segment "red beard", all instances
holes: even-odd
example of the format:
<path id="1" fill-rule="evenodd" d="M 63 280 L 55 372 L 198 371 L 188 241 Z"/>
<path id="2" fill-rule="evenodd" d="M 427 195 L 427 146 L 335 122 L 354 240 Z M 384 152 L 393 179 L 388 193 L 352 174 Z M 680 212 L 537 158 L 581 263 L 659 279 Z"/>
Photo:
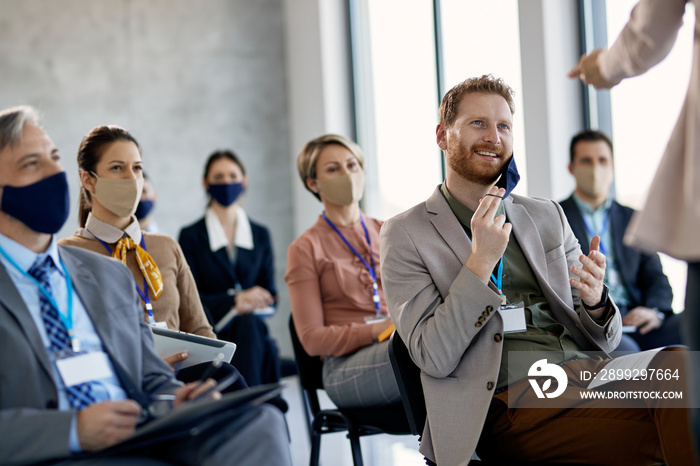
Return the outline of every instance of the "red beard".
<path id="1" fill-rule="evenodd" d="M 468 150 L 459 140 L 453 141 L 448 146 L 446 153 L 446 159 L 449 167 L 464 179 L 484 186 L 493 184 L 499 177 L 504 167 L 510 158 L 506 159 L 504 156 L 502 147 L 488 144 L 474 144 Z M 498 163 L 489 163 L 480 159 L 482 158 L 475 151 L 487 151 L 496 153 L 498 156 Z"/>

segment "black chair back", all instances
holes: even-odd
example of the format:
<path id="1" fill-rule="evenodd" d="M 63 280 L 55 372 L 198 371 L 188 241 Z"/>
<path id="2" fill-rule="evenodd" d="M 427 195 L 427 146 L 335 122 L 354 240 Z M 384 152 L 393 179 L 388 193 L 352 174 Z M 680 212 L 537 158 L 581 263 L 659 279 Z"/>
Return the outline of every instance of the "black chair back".
<path id="1" fill-rule="evenodd" d="M 423 389 L 420 377 L 420 369 L 416 366 L 411 358 L 407 348 L 398 333 L 395 330 L 390 338 L 389 351 L 389 356 L 399 387 L 404 407 L 412 434 L 421 436 L 424 428 L 427 415 L 426 410 Z"/>
<path id="2" fill-rule="evenodd" d="M 319 462 L 321 436 L 326 433 L 341 432 L 346 431 L 350 442 L 354 466 L 363 466 L 360 437 L 385 433 L 399 435 L 406 435 L 412 432 L 404 409 L 401 404 L 368 408 L 354 408 L 320 409 L 320 405 L 317 391 L 323 389 L 322 374 L 322 362 L 320 357 L 310 356 L 303 347 L 298 337 L 292 317 L 290 315 L 289 326 L 292 343 L 303 393 L 308 405 L 304 407 L 306 413 L 310 413 L 311 452 L 310 465 L 317 466 Z"/>
<path id="3" fill-rule="evenodd" d="M 302 388 L 306 395 L 312 417 L 316 415 L 320 409 L 320 405 L 318 397 L 317 390 L 323 389 L 322 374 L 322 361 L 320 357 L 316 356 L 310 356 L 303 347 L 298 337 L 292 317 L 290 315 L 289 326 L 291 339 L 299 376 Z"/>

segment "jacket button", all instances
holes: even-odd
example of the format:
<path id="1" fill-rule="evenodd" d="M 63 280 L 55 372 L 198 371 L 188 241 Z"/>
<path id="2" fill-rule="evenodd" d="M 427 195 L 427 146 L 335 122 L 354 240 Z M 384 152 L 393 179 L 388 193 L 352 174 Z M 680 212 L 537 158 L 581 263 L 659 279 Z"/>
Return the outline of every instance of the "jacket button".
<path id="1" fill-rule="evenodd" d="M 482 314 L 482 316 L 486 317 L 491 314 L 487 311 L 483 311 Z"/>
<path id="2" fill-rule="evenodd" d="M 490 313 L 491 312 L 493 311 L 493 307 L 490 305 L 489 304 L 486 308 L 486 311 Z"/>
<path id="3" fill-rule="evenodd" d="M 475 328 L 476 327 L 478 328 L 482 326 L 482 322 L 477 321 L 475 324 Z"/>
<path id="4" fill-rule="evenodd" d="M 484 323 L 486 319 L 483 315 L 479 317 L 478 320 L 478 321 L 483 323 L 483 321 Z"/>
<path id="5" fill-rule="evenodd" d="M 494 383 L 492 381 L 488 381 L 486 386 L 487 390 L 493 390 L 494 386 Z"/>
<path id="6" fill-rule="evenodd" d="M 501 342 L 502 340 L 502 335 L 500 333 L 496 333 L 494 336 L 494 341 L 497 342 Z"/>
<path id="7" fill-rule="evenodd" d="M 58 408 L 58 404 L 57 400 L 51 399 L 46 402 L 46 408 L 49 409 L 56 409 Z"/>

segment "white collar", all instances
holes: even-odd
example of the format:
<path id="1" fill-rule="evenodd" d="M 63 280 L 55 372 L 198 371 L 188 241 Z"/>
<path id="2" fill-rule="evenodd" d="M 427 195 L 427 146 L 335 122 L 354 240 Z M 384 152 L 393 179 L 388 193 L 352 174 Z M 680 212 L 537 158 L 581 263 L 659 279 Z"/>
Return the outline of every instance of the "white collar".
<path id="1" fill-rule="evenodd" d="M 86 221 L 85 230 L 93 236 L 109 244 L 115 243 L 121 239 L 125 235 L 129 236 L 136 244 L 140 244 L 142 235 L 141 229 L 137 219 L 133 215 L 131 218 L 131 222 L 123 231 L 107 223 L 102 221 L 95 217 L 90 213 Z"/>
<path id="2" fill-rule="evenodd" d="M 205 221 L 210 247 L 212 252 L 218 251 L 220 249 L 228 246 L 228 241 L 222 224 L 213 209 L 210 207 L 206 210 Z M 245 249 L 250 250 L 254 249 L 254 244 L 251 225 L 248 217 L 242 207 L 237 206 L 236 211 L 237 218 L 236 225 L 236 231 L 234 239 L 234 246 Z"/>

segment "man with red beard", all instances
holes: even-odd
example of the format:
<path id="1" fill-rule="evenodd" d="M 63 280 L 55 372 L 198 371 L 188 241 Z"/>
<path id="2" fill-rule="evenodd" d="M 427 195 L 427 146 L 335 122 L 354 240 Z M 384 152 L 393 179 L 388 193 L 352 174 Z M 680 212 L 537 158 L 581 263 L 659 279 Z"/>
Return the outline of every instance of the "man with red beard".
<path id="1" fill-rule="evenodd" d="M 474 453 L 497 464 L 517 462 L 572 462 L 580 464 L 694 464 L 687 426 L 688 409 L 663 409 L 672 405 L 642 400 L 616 404 L 603 400 L 582 400 L 581 393 L 588 389 L 582 373 L 598 373 L 611 361 L 607 355 L 620 341 L 621 317 L 603 282 L 607 260 L 599 249 L 600 237 L 592 238 L 589 254 L 584 256 L 560 206 L 553 201 L 509 194 L 519 179 L 513 156 L 513 100 L 511 88 L 501 80 L 488 75 L 466 80 L 448 91 L 442 101 L 436 135 L 447 161 L 446 179 L 428 200 L 385 222 L 380 234 L 381 271 L 387 303 L 398 332 L 420 370 L 427 412 L 420 450 L 428 459 L 442 465 L 466 465 Z M 545 375 L 555 377 L 557 390 L 551 391 L 551 379 L 539 386 Z M 624 381 L 614 387 L 629 390 L 632 382 Z M 590 351 L 596 351 L 603 357 L 592 357 Z M 667 352 L 656 361 L 668 359 Z"/>

